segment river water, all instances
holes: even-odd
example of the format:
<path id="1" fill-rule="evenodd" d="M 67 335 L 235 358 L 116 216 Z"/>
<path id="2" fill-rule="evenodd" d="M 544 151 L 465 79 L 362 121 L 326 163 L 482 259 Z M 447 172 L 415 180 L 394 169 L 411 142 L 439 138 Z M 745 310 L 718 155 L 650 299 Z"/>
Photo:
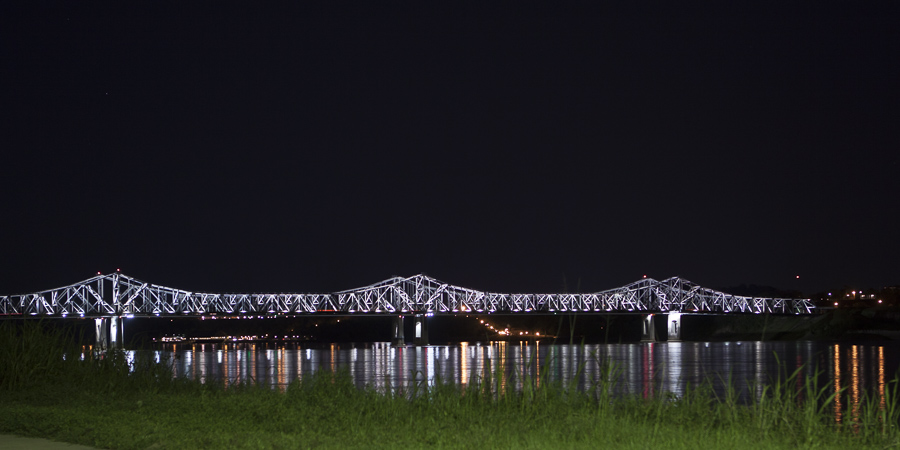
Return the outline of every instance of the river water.
<path id="1" fill-rule="evenodd" d="M 723 394 L 728 384 L 740 390 L 742 400 L 761 393 L 765 385 L 799 370 L 798 384 L 813 376 L 821 387 L 828 386 L 828 393 L 845 390 L 843 396 L 850 406 L 857 405 L 867 393 L 883 400 L 886 388 L 900 366 L 900 344 L 892 342 L 867 343 L 777 342 L 690 342 L 575 345 L 496 341 L 484 343 L 462 343 L 451 345 L 393 347 L 387 342 L 321 345 L 256 343 L 206 344 L 175 344 L 153 352 L 157 360 L 172 360 L 174 376 L 233 382 L 252 381 L 278 388 L 322 370 L 348 370 L 359 387 L 368 386 L 380 391 L 407 388 L 412 383 L 432 384 L 441 380 L 463 385 L 479 381 L 490 371 L 497 383 L 518 389 L 525 383 L 538 384 L 559 381 L 565 384 L 576 383 L 579 389 L 589 388 L 593 382 L 611 373 L 615 374 L 614 393 L 646 396 L 668 393 L 679 396 L 689 387 L 710 382 L 717 393 Z"/>

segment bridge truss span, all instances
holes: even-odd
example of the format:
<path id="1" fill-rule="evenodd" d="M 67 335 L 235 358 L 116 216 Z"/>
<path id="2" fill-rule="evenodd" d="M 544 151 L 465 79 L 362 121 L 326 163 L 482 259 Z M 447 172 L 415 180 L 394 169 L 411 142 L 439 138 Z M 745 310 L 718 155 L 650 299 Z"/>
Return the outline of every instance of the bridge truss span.
<path id="1" fill-rule="evenodd" d="M 87 316 L 91 317 L 232 314 L 246 315 L 356 313 L 381 314 L 428 313 L 439 314 L 466 313 L 536 313 L 611 312 L 752 313 L 809 314 L 815 310 L 809 299 L 766 298 L 738 296 L 702 287 L 684 279 L 674 277 L 659 281 L 648 277 L 615 289 L 592 293 L 501 293 L 487 292 L 448 284 L 422 274 L 409 277 L 394 277 L 368 286 L 332 293 L 213 293 L 195 292 L 153 284 L 117 272 L 104 275 L 100 274 L 75 284 L 45 291 L 0 297 L 0 316 Z"/>

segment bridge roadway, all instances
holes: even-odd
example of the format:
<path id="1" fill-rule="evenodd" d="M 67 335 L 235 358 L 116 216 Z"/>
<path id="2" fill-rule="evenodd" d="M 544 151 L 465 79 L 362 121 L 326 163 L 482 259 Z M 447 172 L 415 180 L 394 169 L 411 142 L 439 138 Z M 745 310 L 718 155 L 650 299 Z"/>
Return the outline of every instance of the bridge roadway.
<path id="1" fill-rule="evenodd" d="M 71 285 L 38 292 L 0 297 L 0 317 L 89 317 L 97 319 L 98 341 L 108 332 L 112 343 L 121 335 L 121 317 L 226 314 L 260 315 L 283 314 L 299 315 L 314 314 L 370 314 L 397 315 L 394 328 L 394 342 L 402 342 L 402 321 L 405 314 L 416 317 L 416 343 L 428 341 L 424 317 L 436 314 L 473 313 L 645 313 L 644 336 L 645 340 L 655 340 L 653 315 L 668 314 L 669 340 L 680 338 L 680 314 L 708 314 L 751 313 L 810 314 L 816 309 L 809 299 L 764 298 L 733 295 L 700 286 L 677 276 L 660 281 L 644 278 L 624 286 L 595 293 L 579 293 L 515 294 L 486 292 L 448 284 L 422 274 L 404 278 L 396 277 L 363 287 L 332 293 L 205 293 L 188 291 L 145 282 L 118 272 L 101 274 Z"/>

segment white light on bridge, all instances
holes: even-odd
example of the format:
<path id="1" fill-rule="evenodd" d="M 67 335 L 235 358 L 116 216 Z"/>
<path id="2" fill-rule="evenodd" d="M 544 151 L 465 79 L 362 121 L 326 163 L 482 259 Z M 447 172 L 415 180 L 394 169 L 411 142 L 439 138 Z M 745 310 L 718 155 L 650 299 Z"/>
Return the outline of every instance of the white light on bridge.
<path id="1" fill-rule="evenodd" d="M 701 290 L 697 296 L 685 290 L 686 280 L 673 278 L 657 282 L 644 273 L 645 279 L 620 288 L 589 294 L 578 295 L 575 304 L 568 304 L 568 295 L 564 303 L 552 304 L 561 298 L 551 294 L 546 297 L 550 301 L 537 305 L 515 301 L 518 297 L 501 294 L 491 294 L 446 284 L 440 285 L 453 295 L 465 297 L 472 304 L 465 304 L 456 297 L 452 308 L 441 305 L 423 315 L 427 316 L 438 312 L 477 311 L 482 314 L 497 312 L 536 312 L 615 311 L 661 311 L 670 307 L 667 299 L 673 298 L 704 305 L 684 304 L 682 309 L 725 313 L 739 310 L 744 313 L 770 310 L 784 299 L 757 299 L 767 304 L 762 308 L 747 308 L 747 298 L 735 296 L 712 290 Z M 195 293 L 142 282 L 119 273 L 118 267 L 114 273 L 120 290 L 114 290 L 113 306 L 124 308 L 125 292 L 130 292 L 128 300 L 137 306 L 127 308 L 137 314 L 201 314 L 213 310 L 223 313 L 238 315 L 233 305 L 238 302 L 241 317 L 275 318 L 277 314 L 292 314 L 293 303 L 282 312 L 269 303 L 268 308 L 256 302 L 257 296 L 249 304 L 243 296 L 233 296 L 229 294 Z M 429 296 L 437 281 L 422 275 L 403 279 L 391 279 L 368 288 L 345 292 L 361 297 L 360 309 L 352 308 L 350 312 L 386 312 L 410 314 L 407 301 L 421 297 L 424 287 Z M 113 277 L 105 277 L 101 271 L 95 277 L 76 284 L 53 290 L 24 295 L 0 297 L 0 310 L 15 309 L 24 302 L 28 302 L 26 315 L 59 315 L 68 313 L 61 308 L 55 311 L 43 309 L 40 300 L 49 296 L 69 298 L 85 289 L 102 289 Z M 286 294 L 291 302 L 298 301 L 296 310 L 310 313 L 321 312 L 336 312 L 330 307 L 339 294 Z M 808 299 L 797 299 L 780 308 L 784 312 L 811 314 L 815 307 Z M 83 298 L 72 309 L 83 317 L 83 311 L 94 309 L 90 299 Z M 855 290 L 845 296 L 877 300 L 875 296 Z M 401 300 L 392 295 L 386 304 L 384 296 L 395 291 L 408 293 Z M 269 317 L 260 316 L 264 311 L 268 311 Z M 830 293 L 829 298 L 837 297 L 835 293 Z"/>

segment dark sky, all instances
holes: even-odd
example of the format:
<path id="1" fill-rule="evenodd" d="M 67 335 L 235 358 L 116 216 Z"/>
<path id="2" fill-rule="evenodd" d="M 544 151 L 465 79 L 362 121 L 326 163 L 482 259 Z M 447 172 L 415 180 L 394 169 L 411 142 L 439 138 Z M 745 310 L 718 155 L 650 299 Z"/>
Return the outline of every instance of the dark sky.
<path id="1" fill-rule="evenodd" d="M 900 284 L 900 186 L 900 13 L 888 3 L 759 7 L 755 9 L 674 9 L 648 4 L 618 8 L 523 9 L 515 4 L 490 8 L 409 9 L 393 2 L 365 8 L 347 2 L 329 9 L 261 10 L 218 5 L 216 10 L 130 4 L 122 10 L 93 8 L 75 2 L 0 13 L 0 90 L 3 115 L 0 160 L 0 295 L 55 287 L 116 269 L 150 282 L 199 291 L 334 291 L 422 272 L 451 283 L 486 290 L 519 292 L 594 291 L 620 286 L 646 275 L 659 279 L 677 275 L 714 288 L 750 283 L 811 292 L 840 286 L 871 287 Z"/>

